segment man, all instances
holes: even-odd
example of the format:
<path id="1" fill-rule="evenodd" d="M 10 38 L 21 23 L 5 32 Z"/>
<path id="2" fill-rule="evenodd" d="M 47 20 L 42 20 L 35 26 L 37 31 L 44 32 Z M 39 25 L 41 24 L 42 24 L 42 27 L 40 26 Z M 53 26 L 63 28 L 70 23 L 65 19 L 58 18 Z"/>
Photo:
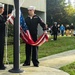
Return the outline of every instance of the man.
<path id="1" fill-rule="evenodd" d="M 66 36 L 69 36 L 70 34 L 70 26 L 68 25 L 67 24 L 65 29 L 66 31 Z"/>
<path id="2" fill-rule="evenodd" d="M 55 22 L 52 28 L 53 37 L 54 41 L 57 40 L 57 33 L 58 29 L 57 26 L 57 22 Z"/>
<path id="3" fill-rule="evenodd" d="M 72 22 L 70 27 L 71 35 L 72 36 L 73 36 L 74 28 L 74 26 Z"/>
<path id="4" fill-rule="evenodd" d="M 35 14 L 35 7 L 34 6 L 30 6 L 28 9 L 28 13 L 29 15 L 28 16 L 25 20 L 31 35 L 34 42 L 37 40 L 37 30 L 38 24 L 40 24 L 44 31 L 45 29 L 46 31 L 46 25 L 42 20 L 40 17 Z M 37 46 L 33 46 L 28 44 L 26 44 L 26 59 L 23 65 L 24 66 L 30 66 L 31 55 L 32 55 L 32 61 L 34 66 L 37 67 L 39 66 L 38 55 L 38 47 Z M 31 53 L 32 53 L 33 54 L 31 54 Z"/>
<path id="5" fill-rule="evenodd" d="M 65 28 L 66 27 L 62 24 L 60 27 L 60 31 L 62 36 L 64 36 Z"/>
<path id="6" fill-rule="evenodd" d="M 60 34 L 60 24 L 58 24 L 57 26 L 58 32 L 57 30 L 58 37 Z"/>
<path id="7" fill-rule="evenodd" d="M 3 62 L 4 50 L 4 45 L 5 37 L 4 39 L 5 35 L 5 22 L 6 20 L 4 16 L 2 15 L 4 11 L 4 4 L 0 3 L 0 70 L 3 70 L 7 67 L 5 67 Z"/>

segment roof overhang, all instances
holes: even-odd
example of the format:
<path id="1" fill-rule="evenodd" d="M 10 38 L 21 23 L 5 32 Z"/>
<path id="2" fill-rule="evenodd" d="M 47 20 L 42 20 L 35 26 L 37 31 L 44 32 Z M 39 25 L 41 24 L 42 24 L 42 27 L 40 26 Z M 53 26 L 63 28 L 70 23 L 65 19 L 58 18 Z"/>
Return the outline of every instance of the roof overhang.
<path id="1" fill-rule="evenodd" d="M 30 6 L 35 6 L 36 8 L 36 10 L 44 12 L 46 12 L 46 0 L 20 0 L 21 7 L 28 8 Z M 0 0 L 0 2 L 10 5 L 14 5 L 14 1 L 12 0 Z"/>

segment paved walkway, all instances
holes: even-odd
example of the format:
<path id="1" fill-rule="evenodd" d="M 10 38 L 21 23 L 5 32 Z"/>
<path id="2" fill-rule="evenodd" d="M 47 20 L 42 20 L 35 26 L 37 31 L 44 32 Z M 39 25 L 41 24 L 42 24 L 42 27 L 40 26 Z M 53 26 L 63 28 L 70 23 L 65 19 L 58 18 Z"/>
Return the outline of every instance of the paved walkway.
<path id="1" fill-rule="evenodd" d="M 11 68 L 8 68 L 4 71 L 0 71 L 0 75 L 70 75 L 67 73 L 63 72 L 63 71 L 52 68 L 48 67 L 41 66 L 39 67 L 34 67 L 30 66 L 32 67 L 21 67 L 22 70 L 24 70 L 23 73 L 11 73 L 7 71 Z"/>
<path id="2" fill-rule="evenodd" d="M 39 59 L 40 63 L 40 67 L 35 67 L 31 66 L 29 67 L 25 67 L 21 66 L 21 69 L 24 70 L 23 73 L 18 74 L 20 73 L 15 74 L 17 73 L 11 73 L 7 71 L 13 68 L 12 67 L 11 65 L 7 65 L 7 69 L 5 71 L 1 70 L 3 71 L 0 71 L 0 75 L 69 75 L 69 74 L 64 72 L 58 69 L 61 67 L 67 64 L 71 63 L 75 61 L 75 50 L 70 50 L 72 51 L 69 51 L 57 54 L 53 55 L 43 58 Z"/>
<path id="3" fill-rule="evenodd" d="M 75 61 L 75 50 L 72 50 L 68 51 L 61 53 L 53 55 L 39 59 L 40 63 L 40 65 L 48 67 L 57 68 L 59 68 L 66 65 L 71 63 Z"/>

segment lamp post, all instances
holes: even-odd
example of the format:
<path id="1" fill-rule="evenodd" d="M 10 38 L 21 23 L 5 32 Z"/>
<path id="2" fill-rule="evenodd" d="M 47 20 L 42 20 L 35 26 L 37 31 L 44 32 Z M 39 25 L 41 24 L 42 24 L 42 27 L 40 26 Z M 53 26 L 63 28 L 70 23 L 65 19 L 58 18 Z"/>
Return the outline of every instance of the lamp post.
<path id="1" fill-rule="evenodd" d="M 20 73 L 24 71 L 20 70 L 20 69 L 19 65 L 20 67 L 20 54 L 19 56 L 20 50 L 20 17 L 19 13 L 20 9 L 19 4 L 19 0 L 14 0 L 15 8 L 15 13 L 16 17 L 15 15 L 14 28 L 14 46 L 13 59 L 14 57 L 13 64 L 13 69 L 9 70 L 9 72 L 16 73 Z"/>

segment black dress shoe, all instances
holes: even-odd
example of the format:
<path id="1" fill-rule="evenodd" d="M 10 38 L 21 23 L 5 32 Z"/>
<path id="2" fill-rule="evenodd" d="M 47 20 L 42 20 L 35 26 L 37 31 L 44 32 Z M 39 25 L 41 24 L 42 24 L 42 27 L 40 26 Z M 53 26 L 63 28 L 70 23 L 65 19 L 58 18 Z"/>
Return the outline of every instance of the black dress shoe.
<path id="1" fill-rule="evenodd" d="M 34 64 L 34 67 L 39 67 L 39 65 L 38 64 Z"/>
<path id="2" fill-rule="evenodd" d="M 7 67 L 4 66 L 0 67 L 0 70 L 5 70 L 6 68 Z"/>
<path id="3" fill-rule="evenodd" d="M 30 66 L 30 64 L 25 64 L 24 62 L 23 66 Z"/>

